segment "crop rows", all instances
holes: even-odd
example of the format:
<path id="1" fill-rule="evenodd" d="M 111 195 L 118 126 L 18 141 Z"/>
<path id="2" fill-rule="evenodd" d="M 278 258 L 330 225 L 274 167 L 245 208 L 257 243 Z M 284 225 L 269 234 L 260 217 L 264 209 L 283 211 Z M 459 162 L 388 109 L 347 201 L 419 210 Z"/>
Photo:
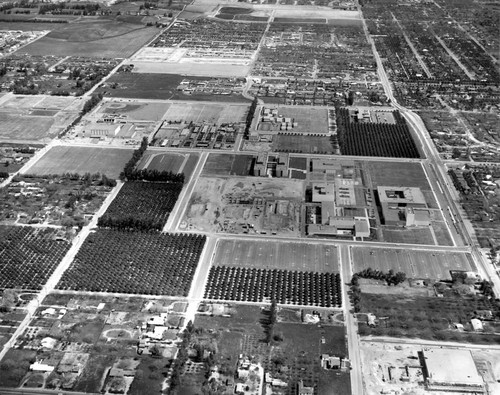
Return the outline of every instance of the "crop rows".
<path id="1" fill-rule="evenodd" d="M 183 187 L 183 183 L 155 183 L 140 181 L 128 181 L 124 185 L 105 213 L 99 220 L 99 227 L 122 228 L 132 228 L 146 230 L 156 229 L 161 230 L 165 224 L 174 206 Z"/>
<path id="2" fill-rule="evenodd" d="M 39 290 L 46 282 L 66 253 L 70 247 L 70 243 L 66 241 L 53 241 L 57 230 L 15 226 L 0 226 L 0 288 L 14 288 Z"/>
<path id="3" fill-rule="evenodd" d="M 186 296 L 188 292 L 200 255 L 205 243 L 205 237 L 198 235 L 172 234 L 153 232 L 124 231 L 111 229 L 100 229 L 89 235 L 80 249 L 69 269 L 65 272 L 57 288 L 84 291 L 125 293 L 134 294 L 167 295 Z"/>
<path id="4" fill-rule="evenodd" d="M 326 307 L 342 307 L 340 278 L 339 274 L 293 271 L 289 270 L 246 268 L 223 266 L 215 266 L 210 269 L 205 295 L 206 299 L 262 302 L 266 299 L 275 300 L 279 303 L 286 304 L 306 305 Z"/>
<path id="5" fill-rule="evenodd" d="M 374 156 L 379 157 L 419 158 L 419 154 L 408 127 L 405 121 L 397 111 L 393 113 L 396 120 L 396 124 L 361 122 L 351 122 L 348 109 L 342 108 L 337 111 L 338 139 L 342 155 Z"/>

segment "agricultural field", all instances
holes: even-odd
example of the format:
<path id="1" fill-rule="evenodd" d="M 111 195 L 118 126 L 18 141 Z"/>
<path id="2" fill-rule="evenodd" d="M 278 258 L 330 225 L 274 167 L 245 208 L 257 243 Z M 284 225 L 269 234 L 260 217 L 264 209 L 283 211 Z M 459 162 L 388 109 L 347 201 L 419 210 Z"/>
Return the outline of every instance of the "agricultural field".
<path id="1" fill-rule="evenodd" d="M 318 272 L 320 273 L 339 272 L 339 267 L 337 247 L 329 245 L 286 242 L 254 241 L 222 239 L 218 242 L 216 253 L 213 260 L 213 264 L 217 266 L 242 267 L 256 269 L 283 269 Z"/>
<path id="2" fill-rule="evenodd" d="M 392 269 L 395 272 L 402 272 L 406 274 L 408 278 L 436 280 L 451 280 L 450 270 L 467 271 L 471 271 L 475 272 L 477 269 L 470 255 L 463 253 L 394 249 L 387 249 L 363 247 L 352 247 L 352 259 L 354 272 L 358 272 L 370 268 L 374 270 L 379 270 L 385 273 Z"/>
<path id="3" fill-rule="evenodd" d="M 65 174 L 60 176 L 34 176 L 18 175 L 5 187 L 0 190 L 0 199 L 3 203 L 0 209 L 0 223 L 21 225 L 32 224 L 40 224 L 54 226 L 72 227 L 74 226 L 81 227 L 87 224 L 92 217 L 99 209 L 107 196 L 116 184 L 115 180 L 110 180 L 98 174 L 92 175 Z"/>
<path id="4" fill-rule="evenodd" d="M 161 182 L 127 181 L 120 190 L 118 194 L 98 222 L 99 227 L 108 227 L 121 229 L 128 228 L 147 230 L 155 229 L 160 230 L 164 227 L 183 187 L 183 183 Z"/>
<path id="5" fill-rule="evenodd" d="M 229 266 L 213 266 L 210 270 L 205 291 L 205 298 L 218 301 L 264 302 L 274 300 L 281 304 L 305 305 L 323 307 L 341 307 L 342 303 L 340 274 L 328 273 L 309 272 L 281 269 L 263 269 Z"/>
<path id="6" fill-rule="evenodd" d="M 1 365 L 3 373 L 0 378 L 0 385 L 43 388 L 49 390 L 71 390 L 92 393 L 98 393 L 114 388 L 130 388 L 129 393 L 139 394 L 138 388 L 147 388 L 159 391 L 176 349 L 172 342 L 177 336 L 179 323 L 183 321 L 186 303 L 172 299 L 150 300 L 145 298 L 83 295 L 67 295 L 51 293 L 42 301 L 27 330 L 17 339 L 15 348 L 10 350 Z M 164 318 L 165 324 L 172 327 L 164 333 L 172 340 L 168 341 L 148 340 L 147 335 L 151 327 L 146 324 L 153 317 L 159 318 L 161 313 Z M 55 367 L 52 372 L 45 374 L 29 370 L 29 365 L 37 360 Z M 138 338 L 145 339 L 146 346 L 138 347 Z M 128 374 L 123 376 L 123 370 L 127 370 Z M 109 370 L 115 368 L 114 373 Z"/>
<path id="7" fill-rule="evenodd" d="M 405 120 L 398 112 L 393 112 L 397 124 L 364 122 L 354 122 L 349 114 L 349 110 L 345 108 L 337 110 L 337 131 L 340 148 L 342 155 L 377 156 L 407 158 L 419 158 L 420 155 L 413 139 L 409 128 Z"/>
<path id="8" fill-rule="evenodd" d="M 210 153 L 202 171 L 202 176 L 249 176 L 251 172 L 251 169 L 254 158 L 252 155 L 234 154 L 228 154 Z"/>
<path id="9" fill-rule="evenodd" d="M 155 151 L 146 151 L 141 160 L 137 165 L 137 169 L 140 170 L 144 169 L 171 172 L 175 174 L 183 173 L 187 182 L 189 180 L 199 160 L 199 153 L 163 153 Z"/>
<path id="10" fill-rule="evenodd" d="M 82 174 L 89 173 L 93 174 L 98 173 L 104 174 L 108 177 L 114 179 L 118 178 L 125 165 L 132 156 L 133 149 L 103 148 L 95 147 L 54 146 L 28 170 L 29 172 L 36 175 L 47 175 L 52 174 L 75 173 Z"/>
<path id="11" fill-rule="evenodd" d="M 60 98 L 35 95 L 18 95 L 6 94 L 0 98 L 1 107 L 0 114 L 0 141 L 15 143 L 46 144 L 69 126 L 76 118 L 83 105 L 79 100 L 69 97 L 64 98 L 64 103 L 61 102 Z"/>
<path id="12" fill-rule="evenodd" d="M 80 56 L 84 54 L 88 57 L 125 58 L 130 56 L 154 37 L 157 31 L 154 27 L 147 27 L 142 24 L 129 23 L 116 20 L 103 19 L 86 19 L 68 24 L 62 24 L 41 39 L 19 50 L 17 54 L 67 56 Z"/>
<path id="13" fill-rule="evenodd" d="M 248 110 L 248 105 L 216 103 L 201 103 L 179 102 L 172 102 L 163 118 L 165 121 L 178 122 L 182 121 L 187 122 L 193 122 L 197 123 L 204 122 L 216 124 L 218 125 L 226 123 L 239 123 L 245 121 Z"/>
<path id="14" fill-rule="evenodd" d="M 211 231 L 229 233 L 243 233 L 300 235 L 300 209 L 304 196 L 304 182 L 296 180 L 276 179 L 271 180 L 250 178 L 220 178 L 200 177 L 198 181 L 192 195 L 181 227 L 191 230 Z"/>
<path id="15" fill-rule="evenodd" d="M 37 290 L 41 289 L 69 249 L 72 244 L 67 240 L 54 240 L 58 234 L 58 230 L 54 229 L 34 228 L 22 226 L 10 226 L 0 225 L 0 288 L 11 288 L 31 290 Z"/>
<path id="16" fill-rule="evenodd" d="M 321 395 L 344 395 L 350 392 L 349 372 L 345 371 L 321 369 L 320 356 L 324 354 L 347 357 L 345 330 L 341 324 L 332 324 L 327 316 L 328 310 L 322 316 L 321 325 L 313 325 L 301 324 L 300 316 L 307 311 L 282 307 L 277 309 L 277 321 L 273 329 L 276 339 L 267 344 L 265 340 L 268 335 L 265 324 L 269 319 L 269 310 L 254 306 L 236 305 L 226 307 L 229 317 L 206 315 L 200 312 L 196 317 L 190 341 L 195 347 L 217 351 L 208 362 L 198 357 L 192 357 L 187 360 L 178 389 L 178 393 L 198 393 L 203 386 L 206 370 L 201 362 L 217 364 L 220 375 L 214 382 L 217 387 L 217 393 L 223 395 L 233 394 L 235 384 L 245 380 L 241 378 L 234 378 L 243 360 L 248 359 L 250 363 L 261 364 L 264 369 L 273 379 L 282 380 L 286 385 L 282 387 L 272 386 L 273 393 L 288 395 L 295 395 L 299 380 L 303 380 L 305 385 L 315 387 Z M 194 365 L 202 366 L 198 371 L 193 369 Z"/>
<path id="17" fill-rule="evenodd" d="M 100 229 L 95 232 L 91 233 L 82 246 L 68 270 L 64 274 L 56 289 L 137 294 L 184 296 L 188 294 L 192 279 L 205 242 L 205 236 L 176 234 L 150 233 L 104 229 Z"/>

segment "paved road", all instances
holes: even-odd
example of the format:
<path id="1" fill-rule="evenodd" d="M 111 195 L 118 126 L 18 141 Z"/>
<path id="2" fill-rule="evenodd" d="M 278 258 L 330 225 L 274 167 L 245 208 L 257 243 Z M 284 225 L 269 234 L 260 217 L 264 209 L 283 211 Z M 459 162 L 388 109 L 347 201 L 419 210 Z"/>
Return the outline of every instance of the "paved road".
<path id="1" fill-rule="evenodd" d="M 339 259 L 341 267 L 342 287 L 342 293 L 344 309 L 347 337 L 349 358 L 351 362 L 352 369 L 350 373 L 351 383 L 351 393 L 354 395 L 363 395 L 365 392 L 363 387 L 362 370 L 362 364 L 360 352 L 360 344 L 356 319 L 351 312 L 353 308 L 350 301 L 348 293 L 349 289 L 348 283 L 350 283 L 353 273 L 349 246 L 345 245 L 339 248 Z"/>

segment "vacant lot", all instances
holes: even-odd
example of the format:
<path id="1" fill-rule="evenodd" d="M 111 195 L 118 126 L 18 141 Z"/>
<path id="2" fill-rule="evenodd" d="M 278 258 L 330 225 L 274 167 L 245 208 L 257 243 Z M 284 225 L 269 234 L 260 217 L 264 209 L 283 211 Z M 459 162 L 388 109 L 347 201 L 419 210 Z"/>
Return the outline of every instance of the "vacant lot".
<path id="1" fill-rule="evenodd" d="M 368 268 L 385 272 L 391 269 L 397 272 L 404 272 L 410 278 L 419 278 L 434 279 L 451 280 L 450 270 L 476 271 L 476 268 L 469 254 L 433 251 L 425 251 L 394 249 L 371 248 L 363 247 L 353 247 L 352 252 L 352 258 L 354 265 L 354 271 L 358 272 Z"/>
<path id="2" fill-rule="evenodd" d="M 63 24 L 39 40 L 21 49 L 16 53 L 36 55 L 76 56 L 120 58 L 125 58 L 130 56 L 154 37 L 158 31 L 153 27 L 146 27 L 141 24 L 135 24 L 111 20 L 97 19 L 91 20 L 87 19 L 69 24 Z"/>
<path id="3" fill-rule="evenodd" d="M 5 141 L 16 141 L 14 140 L 35 141 L 44 142 L 45 137 L 47 141 L 57 135 L 57 133 L 50 133 L 51 126 L 54 124 L 54 118 L 50 117 L 30 116 L 12 113 L 0 112 L 0 140 Z"/>
<path id="4" fill-rule="evenodd" d="M 214 260 L 214 265 L 235 266 L 250 268 L 281 269 L 322 272 L 338 272 L 339 268 L 337 251 L 336 247 L 327 245 L 284 242 L 282 243 L 277 242 L 233 240 L 220 240 L 218 244 L 216 254 Z"/>
<path id="5" fill-rule="evenodd" d="M 334 154 L 334 150 L 331 144 L 329 137 L 325 136 L 297 135 L 279 134 L 273 137 L 272 150 L 278 152 L 312 153 L 317 154 Z"/>
<path id="6" fill-rule="evenodd" d="M 57 146 L 50 149 L 34 166 L 30 168 L 29 173 L 42 175 L 47 174 L 61 174 L 66 172 L 83 174 L 88 172 L 93 174 L 98 172 L 114 179 L 118 178 L 126 163 L 131 158 L 133 150 L 129 149 L 116 149 L 110 148 Z"/>
<path id="7" fill-rule="evenodd" d="M 227 154 L 211 153 L 208 158 L 203 169 L 202 175 L 223 176 L 228 175 L 247 176 L 250 174 L 252 163 L 254 157 L 251 155 L 243 155 Z"/>
<path id="8" fill-rule="evenodd" d="M 433 237 L 431 230 L 427 227 L 404 228 L 396 227 L 397 228 L 391 227 L 383 227 L 382 230 L 384 241 L 391 243 L 403 243 L 407 244 L 428 245 L 437 245 L 437 244 Z"/>

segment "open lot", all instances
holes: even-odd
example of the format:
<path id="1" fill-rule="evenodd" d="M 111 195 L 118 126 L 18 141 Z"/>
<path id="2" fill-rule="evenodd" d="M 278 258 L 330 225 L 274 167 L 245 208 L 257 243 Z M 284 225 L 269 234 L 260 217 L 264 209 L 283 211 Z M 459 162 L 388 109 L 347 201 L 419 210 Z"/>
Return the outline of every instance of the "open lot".
<path id="1" fill-rule="evenodd" d="M 336 246 L 327 245 L 285 242 L 253 241 L 235 240 L 221 239 L 218 244 L 216 253 L 214 259 L 214 265 L 219 265 L 252 268 L 277 269 L 282 269 L 319 272 L 323 273 L 340 271 Z"/>
<path id="2" fill-rule="evenodd" d="M 413 187 L 418 187 L 424 190 L 431 190 L 431 188 L 422 167 L 419 163 L 391 162 L 384 162 L 370 161 L 366 163 L 370 172 L 372 181 L 374 187 L 379 186 L 390 186 Z"/>
<path id="3" fill-rule="evenodd" d="M 124 167 L 127 161 L 131 158 L 133 150 L 129 149 L 124 149 L 88 147 L 55 146 L 50 149 L 34 166 L 30 168 L 29 173 L 41 175 L 48 174 L 59 174 L 68 172 L 83 174 L 88 172 L 92 174 L 97 173 L 105 174 L 109 178 L 117 179 Z"/>
<path id="4" fill-rule="evenodd" d="M 126 58 L 130 56 L 154 37 L 158 31 L 153 27 L 147 27 L 143 25 L 103 19 L 86 19 L 68 24 L 62 24 L 41 39 L 19 50 L 17 54 L 44 55 L 49 54 L 57 56 L 78 56 L 84 55 L 91 57 Z"/>
<path id="5" fill-rule="evenodd" d="M 358 272 L 368 268 L 388 272 L 391 268 L 395 272 L 403 272 L 410 278 L 421 278 L 430 279 L 451 280 L 450 270 L 476 271 L 476 267 L 470 255 L 463 253 L 457 253 L 433 251 L 404 250 L 400 249 L 387 249 L 363 247 L 352 247 L 352 259 L 354 266 L 354 272 Z"/>
<path id="6" fill-rule="evenodd" d="M 169 107 L 163 118 L 167 121 L 177 121 L 194 122 L 198 123 L 203 122 L 219 124 L 226 123 L 233 123 L 244 122 L 248 111 L 248 106 L 239 104 L 209 103 L 174 102 L 173 102 Z"/>
<path id="7" fill-rule="evenodd" d="M 225 62 L 211 60 L 210 61 L 199 59 L 182 59 L 181 61 L 175 62 L 170 61 L 156 62 L 150 62 L 134 60 L 134 72 L 138 73 L 169 74 L 179 74 L 195 76 L 212 77 L 246 77 L 250 70 L 250 61 L 244 63 L 235 60 L 234 64 L 230 59 Z"/>

